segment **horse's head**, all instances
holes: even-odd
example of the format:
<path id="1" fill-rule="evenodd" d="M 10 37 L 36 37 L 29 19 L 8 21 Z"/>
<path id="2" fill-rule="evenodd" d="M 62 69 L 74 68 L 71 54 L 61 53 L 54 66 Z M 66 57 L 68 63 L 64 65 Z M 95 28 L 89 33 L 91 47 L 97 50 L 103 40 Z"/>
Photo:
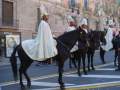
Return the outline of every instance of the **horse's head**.
<path id="1" fill-rule="evenodd" d="M 91 31 L 89 35 L 89 38 L 91 46 L 97 49 L 98 49 L 99 46 L 100 48 L 100 42 L 105 43 L 105 37 L 104 39 L 105 35 L 103 31 Z"/>
<path id="2" fill-rule="evenodd" d="M 83 41 L 83 42 L 86 41 L 86 34 L 84 30 L 80 27 L 77 28 L 78 34 L 78 40 Z"/>
<path id="3" fill-rule="evenodd" d="M 105 34 L 106 36 L 106 31 L 99 31 L 100 33 L 100 41 L 102 44 L 103 45 L 107 44 L 106 43 Z"/>
<path id="4" fill-rule="evenodd" d="M 82 30 L 79 26 L 78 28 L 75 28 L 77 29 L 69 32 L 67 32 L 57 38 L 58 41 L 64 43 L 62 44 L 66 44 L 63 46 L 69 47 L 67 48 L 71 49 L 77 41 L 81 38 L 82 34 L 82 32 L 81 34 Z"/>

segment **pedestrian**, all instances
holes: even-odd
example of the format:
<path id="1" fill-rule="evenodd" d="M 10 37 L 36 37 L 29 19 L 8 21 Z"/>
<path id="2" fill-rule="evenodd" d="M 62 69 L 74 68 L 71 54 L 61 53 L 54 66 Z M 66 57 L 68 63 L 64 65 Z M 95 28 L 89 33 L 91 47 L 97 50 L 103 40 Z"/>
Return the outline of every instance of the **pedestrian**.
<path id="1" fill-rule="evenodd" d="M 114 33 L 114 29 L 113 31 L 114 27 L 114 25 L 113 20 L 109 20 L 109 26 L 107 32 L 105 36 L 106 41 L 106 45 L 101 46 L 103 50 L 108 51 L 113 48 L 112 41 Z"/>
<path id="2" fill-rule="evenodd" d="M 108 23 L 108 27 L 107 32 L 105 36 L 106 44 L 102 45 L 101 44 L 100 51 L 100 56 L 103 64 L 105 64 L 106 63 L 104 59 L 105 52 L 108 51 L 112 50 L 113 48 L 112 39 L 113 41 L 114 30 L 113 32 L 114 27 L 114 23 L 112 19 L 110 19 Z"/>
<path id="3" fill-rule="evenodd" d="M 118 55 L 118 62 L 117 69 L 114 70 L 116 71 L 120 71 L 120 30 L 119 33 L 116 37 L 116 43 Z"/>
<path id="4" fill-rule="evenodd" d="M 27 40 L 23 41 L 22 43 L 22 47 L 26 53 L 31 59 L 39 61 L 43 61 L 50 58 L 55 56 L 57 55 L 56 42 L 53 38 L 53 37 L 50 26 L 48 23 L 49 16 L 44 6 L 42 4 L 40 8 L 41 12 L 41 17 L 42 19 L 38 27 L 38 30 L 37 35 L 35 39 Z"/>

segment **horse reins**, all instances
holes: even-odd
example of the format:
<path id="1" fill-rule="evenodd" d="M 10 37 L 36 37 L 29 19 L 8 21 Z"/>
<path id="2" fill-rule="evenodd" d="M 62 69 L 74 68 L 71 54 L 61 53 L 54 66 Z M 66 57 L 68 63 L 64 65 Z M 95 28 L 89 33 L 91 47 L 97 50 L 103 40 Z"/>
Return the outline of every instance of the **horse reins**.
<path id="1" fill-rule="evenodd" d="M 70 49 L 66 44 L 65 45 L 62 41 L 58 40 L 57 41 L 62 44 L 65 48 L 67 48 L 68 51 L 70 51 Z"/>

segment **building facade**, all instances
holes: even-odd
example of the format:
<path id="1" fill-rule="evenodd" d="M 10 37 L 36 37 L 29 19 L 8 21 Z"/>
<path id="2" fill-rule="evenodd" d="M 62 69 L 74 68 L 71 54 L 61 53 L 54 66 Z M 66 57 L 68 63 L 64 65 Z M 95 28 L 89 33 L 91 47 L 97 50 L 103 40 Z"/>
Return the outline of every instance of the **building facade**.
<path id="1" fill-rule="evenodd" d="M 115 1 L 113 0 L 0 0 L 0 35 L 3 34 L 16 34 L 16 33 L 21 35 L 21 41 L 28 39 L 34 38 L 35 34 L 37 33 L 37 29 L 40 21 L 40 15 L 41 17 L 40 10 L 40 5 L 43 4 L 46 8 L 49 14 L 49 23 L 53 34 L 57 36 L 58 36 L 65 32 L 68 26 L 68 23 L 66 18 L 69 14 L 73 16 L 77 23 L 81 22 L 80 21 L 79 18 L 82 16 L 86 16 L 87 13 L 87 18 L 92 18 L 91 22 L 95 22 L 95 20 L 93 20 L 96 13 L 101 6 L 105 6 L 110 2 Z M 89 26 L 95 29 L 95 24 L 89 24 L 92 26 Z"/>

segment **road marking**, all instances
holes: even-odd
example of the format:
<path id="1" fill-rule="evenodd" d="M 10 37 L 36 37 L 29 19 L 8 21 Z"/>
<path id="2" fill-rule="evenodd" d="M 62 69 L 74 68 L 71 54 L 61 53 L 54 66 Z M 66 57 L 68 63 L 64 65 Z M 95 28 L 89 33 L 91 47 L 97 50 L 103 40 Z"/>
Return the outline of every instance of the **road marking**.
<path id="1" fill-rule="evenodd" d="M 94 78 L 108 78 L 112 79 L 115 78 L 113 79 L 117 78 L 115 79 L 120 79 L 120 75 L 81 75 L 81 77 Z M 70 75 L 64 75 L 67 77 L 80 77 L 76 74 L 72 74 Z"/>
<path id="2" fill-rule="evenodd" d="M 56 90 L 57 87 L 58 89 L 60 85 L 58 83 L 48 82 L 40 82 L 36 81 L 38 82 L 34 81 L 33 80 L 32 85 L 36 86 L 49 87 L 51 88 L 36 89 L 31 89 L 34 90 Z M 74 86 L 76 84 L 70 84 L 66 83 L 65 86 Z M 25 82 L 25 84 L 26 84 L 26 83 Z"/>
<path id="3" fill-rule="evenodd" d="M 54 90 L 58 89 L 59 90 L 59 88 L 44 88 L 42 89 L 31 89 L 34 90 Z"/>
<path id="4" fill-rule="evenodd" d="M 120 79 L 120 75 L 82 75 L 82 77 L 95 78 L 107 78 L 114 79 L 112 78 L 116 79 Z"/>
<path id="5" fill-rule="evenodd" d="M 56 90 L 56 88 L 46 88 L 44 89 L 31 89 L 34 90 Z"/>
<path id="6" fill-rule="evenodd" d="M 35 77 L 31 78 L 32 82 L 36 80 L 41 80 L 49 78 L 52 78 L 58 76 L 58 74 L 54 74 L 50 75 L 46 75 L 38 77 Z M 20 81 L 12 81 L 8 82 L 0 83 L 0 87 L 5 86 L 16 84 L 20 83 L 18 82 Z M 111 65 L 113 65 L 113 61 L 112 63 L 105 64 L 103 65 L 99 65 L 95 66 L 97 70 L 97 68 L 105 67 Z M 64 71 L 64 75 L 69 74 L 76 73 L 78 71 L 74 70 L 73 71 L 65 72 Z"/>
<path id="7" fill-rule="evenodd" d="M 82 85 L 70 86 L 66 87 L 67 89 L 65 90 L 76 90 L 87 89 L 96 88 L 107 87 L 112 86 L 110 87 L 115 86 L 116 86 L 120 85 L 120 81 L 114 81 L 112 82 L 108 82 L 102 83 L 88 84 Z"/>
<path id="8" fill-rule="evenodd" d="M 37 86 L 43 86 L 52 87 L 56 87 L 61 86 L 57 83 L 49 82 L 42 82 L 34 81 L 33 80 L 32 85 Z M 66 83 L 65 86 L 72 86 L 76 84 L 70 84 Z M 25 84 L 26 84 L 26 83 L 25 82 Z"/>
<path id="9" fill-rule="evenodd" d="M 103 71 L 114 71 L 116 69 L 114 68 L 99 68 L 94 70 Z"/>

